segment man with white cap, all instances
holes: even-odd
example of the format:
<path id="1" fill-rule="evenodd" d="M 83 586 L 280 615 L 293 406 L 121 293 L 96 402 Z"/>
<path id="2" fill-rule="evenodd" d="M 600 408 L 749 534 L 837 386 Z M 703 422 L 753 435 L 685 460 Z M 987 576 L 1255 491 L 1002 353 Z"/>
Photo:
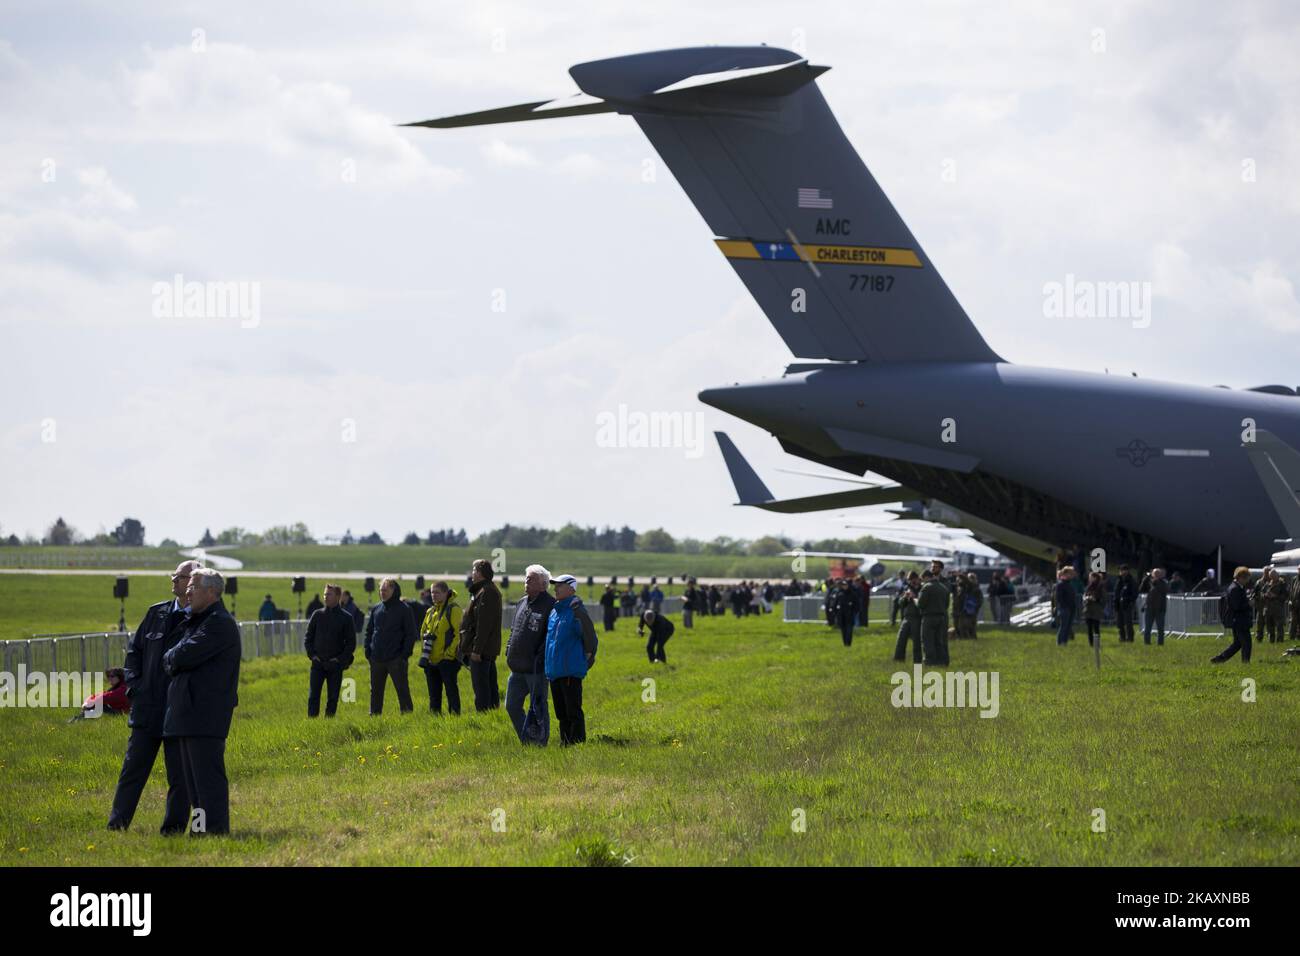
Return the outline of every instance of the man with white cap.
<path id="1" fill-rule="evenodd" d="M 516 603 L 510 632 L 505 651 L 506 662 L 510 672 L 507 683 L 505 707 L 521 743 L 545 746 L 549 738 L 549 717 L 548 686 L 544 669 L 544 656 L 549 618 L 556 601 L 548 592 L 550 573 L 544 566 L 533 564 L 525 569 L 525 595 Z M 523 710 L 525 697 L 530 702 L 528 711 Z"/>
<path id="2" fill-rule="evenodd" d="M 572 573 L 552 577 L 556 601 L 548 619 L 544 659 L 545 675 L 550 684 L 562 746 L 585 742 L 585 716 L 582 706 L 583 682 L 596 656 L 598 641 L 593 623 L 584 607 L 575 600 L 577 579 Z"/>

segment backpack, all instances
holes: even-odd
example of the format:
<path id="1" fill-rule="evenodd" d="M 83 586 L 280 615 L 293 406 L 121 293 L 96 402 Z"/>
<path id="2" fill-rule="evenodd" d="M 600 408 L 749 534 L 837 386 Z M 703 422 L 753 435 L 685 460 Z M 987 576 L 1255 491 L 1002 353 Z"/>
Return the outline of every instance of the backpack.
<path id="1" fill-rule="evenodd" d="M 963 614 L 969 616 L 974 616 L 978 611 L 979 607 L 979 603 L 974 595 L 967 594 L 963 602 Z"/>

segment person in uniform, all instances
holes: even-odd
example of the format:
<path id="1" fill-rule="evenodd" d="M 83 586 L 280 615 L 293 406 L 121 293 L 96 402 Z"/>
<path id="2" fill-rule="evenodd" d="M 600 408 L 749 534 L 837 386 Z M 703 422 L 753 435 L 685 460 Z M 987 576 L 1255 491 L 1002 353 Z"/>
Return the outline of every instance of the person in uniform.
<path id="1" fill-rule="evenodd" d="M 908 640 L 913 643 L 913 663 L 921 663 L 923 659 L 922 644 L 920 631 L 921 617 L 916 601 L 921 587 L 921 578 L 916 572 L 912 572 L 905 580 L 896 598 L 897 612 L 901 619 L 894 654 L 894 661 L 905 662 Z"/>
<path id="2" fill-rule="evenodd" d="M 915 601 L 920 618 L 920 631 L 925 664 L 932 666 L 947 666 L 949 662 L 947 633 L 948 625 L 949 592 L 940 579 L 930 570 L 922 575 L 922 585 Z"/>
<path id="3" fill-rule="evenodd" d="M 161 832 L 165 835 L 183 833 L 189 826 L 190 812 L 178 741 L 164 738 L 163 726 L 170 678 L 163 666 L 163 657 L 180 639 L 186 619 L 189 599 L 187 592 L 191 573 L 200 563 L 189 559 L 177 566 L 170 579 L 173 597 L 151 606 L 127 644 L 124 677 L 131 709 L 127 724 L 131 730 L 108 821 L 109 830 L 125 830 L 129 828 L 160 748 L 163 752 L 168 788 Z"/>

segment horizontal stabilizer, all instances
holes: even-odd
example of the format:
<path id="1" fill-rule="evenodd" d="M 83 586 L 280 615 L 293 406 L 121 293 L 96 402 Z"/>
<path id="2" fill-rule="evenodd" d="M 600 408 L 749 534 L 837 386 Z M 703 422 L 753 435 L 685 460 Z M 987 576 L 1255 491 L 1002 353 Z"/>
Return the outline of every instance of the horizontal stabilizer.
<path id="1" fill-rule="evenodd" d="M 439 128 L 451 128 L 508 123 L 610 112 L 614 111 L 614 107 L 600 99 L 583 94 L 576 95 L 556 100 L 540 101 L 398 125 L 416 127 Z"/>
<path id="2" fill-rule="evenodd" d="M 872 487 L 787 499 L 775 499 L 767 487 L 726 433 L 714 432 L 739 498 L 737 504 L 785 514 L 805 513 L 898 502 L 919 497 L 916 492 L 898 485 Z"/>
<path id="3" fill-rule="evenodd" d="M 882 488 L 870 488 L 787 499 L 773 500 L 761 503 L 753 502 L 754 506 L 770 511 L 787 514 L 817 512 L 853 507 L 895 503 L 919 497 L 918 492 L 896 485 Z"/>

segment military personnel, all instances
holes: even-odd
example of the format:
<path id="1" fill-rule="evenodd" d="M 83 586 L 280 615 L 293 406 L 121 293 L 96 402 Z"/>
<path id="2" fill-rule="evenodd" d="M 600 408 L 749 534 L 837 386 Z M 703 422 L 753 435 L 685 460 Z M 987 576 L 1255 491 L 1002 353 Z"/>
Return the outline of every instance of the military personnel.
<path id="1" fill-rule="evenodd" d="M 894 661 L 905 662 L 908 639 L 913 643 L 913 663 L 922 663 L 921 618 L 916 602 L 921 586 L 921 578 L 914 570 L 906 579 L 896 598 L 898 613 L 902 620 L 899 630 L 894 656 Z"/>
<path id="2" fill-rule="evenodd" d="M 181 562 L 171 576 L 172 598 L 149 607 L 141 624 L 127 643 L 124 673 L 131 708 L 128 724 L 131 731 L 108 822 L 109 830 L 126 830 L 130 825 L 160 749 L 163 753 L 168 788 L 161 831 L 164 835 L 184 833 L 191 820 L 179 741 L 165 738 L 163 728 L 170 677 L 163 666 L 163 655 L 180 641 L 187 618 L 188 590 L 191 572 L 200 565 L 195 559 Z"/>
<path id="3" fill-rule="evenodd" d="M 931 570 L 922 575 L 923 583 L 916 600 L 917 609 L 920 616 L 920 631 L 926 665 L 947 666 L 949 662 L 949 652 L 947 636 L 948 626 L 949 591 Z"/>
<path id="4" fill-rule="evenodd" d="M 1294 640 L 1300 640 L 1300 574 L 1293 576 L 1289 584 L 1287 600 L 1290 620 L 1289 625 L 1289 639 Z"/>
<path id="5" fill-rule="evenodd" d="M 1270 566 L 1266 571 L 1262 585 L 1262 608 L 1264 620 L 1264 629 L 1268 635 L 1269 643 L 1279 643 L 1284 640 L 1283 633 L 1287 596 L 1287 585 L 1275 568 Z"/>

